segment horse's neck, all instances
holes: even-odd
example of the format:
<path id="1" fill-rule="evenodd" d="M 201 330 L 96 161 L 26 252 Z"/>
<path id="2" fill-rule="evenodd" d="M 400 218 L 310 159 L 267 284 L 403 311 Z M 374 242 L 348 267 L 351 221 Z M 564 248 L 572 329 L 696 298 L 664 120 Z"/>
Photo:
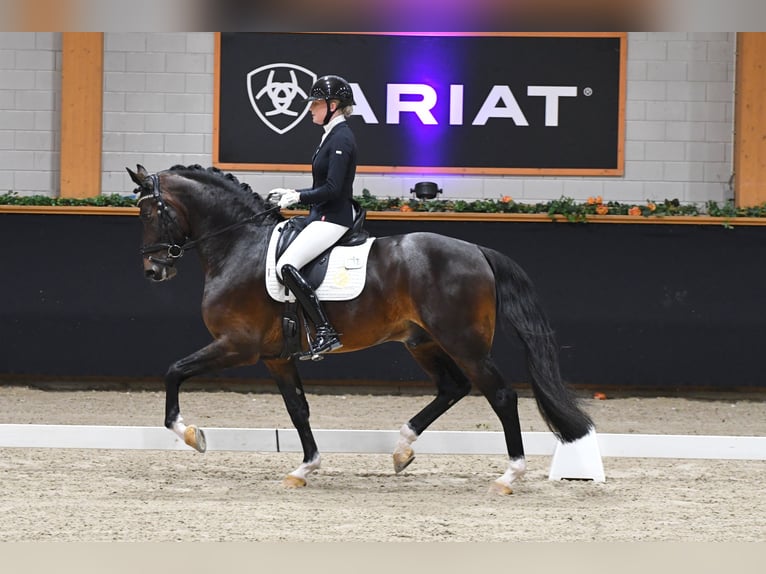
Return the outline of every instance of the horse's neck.
<path id="1" fill-rule="evenodd" d="M 270 236 L 276 224 L 247 223 L 218 234 L 220 230 L 240 222 L 233 222 L 220 226 L 210 226 L 204 229 L 203 233 L 196 238 L 198 254 L 207 275 L 218 275 L 225 272 L 265 274 L 265 258 Z"/>
<path id="2" fill-rule="evenodd" d="M 270 236 L 275 224 L 259 218 L 253 219 L 258 214 L 269 210 L 267 205 L 249 205 L 245 208 L 234 208 L 231 202 L 242 202 L 246 199 L 230 195 L 232 192 L 221 190 L 204 190 L 195 185 L 177 197 L 182 201 L 189 228 L 190 239 L 194 242 L 204 268 L 212 273 L 219 273 L 224 269 L 233 265 L 246 265 L 245 260 L 252 260 L 251 254 L 258 256 L 257 261 L 264 260 Z"/>
<path id="3" fill-rule="evenodd" d="M 206 242 L 208 238 L 213 239 L 228 233 L 224 230 L 246 224 L 251 219 L 261 210 L 248 208 L 233 209 L 226 202 L 243 200 L 235 198 L 228 198 L 220 192 L 212 193 L 197 192 L 185 194 L 181 197 L 186 218 L 189 225 L 189 233 L 192 240 Z"/>

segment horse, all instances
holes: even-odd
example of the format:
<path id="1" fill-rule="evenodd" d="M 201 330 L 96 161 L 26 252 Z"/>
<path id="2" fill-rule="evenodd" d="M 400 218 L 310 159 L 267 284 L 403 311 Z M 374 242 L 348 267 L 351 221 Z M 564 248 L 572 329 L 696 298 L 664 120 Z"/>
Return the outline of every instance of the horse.
<path id="1" fill-rule="evenodd" d="M 340 333 L 343 346 L 331 353 L 351 352 L 393 341 L 402 343 L 436 386 L 435 398 L 401 426 L 393 454 L 394 472 L 401 473 L 416 457 L 412 444 L 440 416 L 476 387 L 483 394 L 502 425 L 509 460 L 507 470 L 488 487 L 497 494 L 512 494 L 514 482 L 527 471 L 515 390 L 503 379 L 490 354 L 498 325 L 522 341 L 534 396 L 543 420 L 562 443 L 574 442 L 589 433 L 594 425 L 571 387 L 561 377 L 554 333 L 528 275 L 515 261 L 495 250 L 436 233 L 413 232 L 375 238 L 369 250 L 363 290 L 352 300 L 324 302 L 327 316 Z M 206 450 L 204 430 L 183 422 L 179 402 L 180 385 L 189 378 L 216 371 L 263 362 L 276 383 L 303 448 L 303 461 L 281 481 L 285 488 L 306 487 L 308 476 L 319 468 L 322 460 L 309 423 L 309 407 L 294 355 L 284 355 L 283 303 L 270 298 L 265 288 L 267 247 L 276 227 L 287 219 L 273 205 L 232 174 L 210 167 L 176 165 L 152 174 L 139 164 L 136 171 L 126 168 L 135 185 L 143 236 L 142 259 L 146 279 L 165 282 L 177 275 L 176 263 L 185 252 L 196 248 L 204 275 L 201 315 L 213 341 L 170 365 L 165 375 L 165 425 L 199 453 Z M 304 353 L 309 344 L 301 342 Z"/>

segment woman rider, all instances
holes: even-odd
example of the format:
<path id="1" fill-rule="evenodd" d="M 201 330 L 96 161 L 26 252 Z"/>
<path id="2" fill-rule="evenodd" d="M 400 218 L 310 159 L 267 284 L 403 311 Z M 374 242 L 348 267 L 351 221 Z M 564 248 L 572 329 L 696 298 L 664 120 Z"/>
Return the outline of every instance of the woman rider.
<path id="1" fill-rule="evenodd" d="M 309 109 L 314 123 L 323 126 L 324 133 L 312 160 L 313 183 L 311 188 L 299 190 L 275 189 L 270 193 L 280 196 L 279 203 L 280 209 L 298 203 L 310 206 L 307 224 L 280 257 L 276 265 L 277 274 L 294 295 L 316 327 L 316 335 L 309 351 L 298 358 L 318 360 L 320 354 L 343 347 L 338 335 L 331 325 L 317 296 L 300 272 L 304 266 L 334 244 L 352 227 L 355 213 L 352 201 L 357 159 L 355 136 L 346 121 L 353 111 L 354 100 L 351 87 L 346 80 L 336 75 L 326 75 L 318 79 L 313 85 L 307 98 L 311 103 Z"/>

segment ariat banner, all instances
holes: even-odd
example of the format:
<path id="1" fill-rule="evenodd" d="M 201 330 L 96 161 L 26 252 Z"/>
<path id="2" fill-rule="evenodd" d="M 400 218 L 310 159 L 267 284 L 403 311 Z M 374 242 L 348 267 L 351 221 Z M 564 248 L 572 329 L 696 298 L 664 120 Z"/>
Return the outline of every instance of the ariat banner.
<path id="1" fill-rule="evenodd" d="M 358 142 L 360 172 L 588 175 L 622 175 L 623 159 L 626 33 L 565 33 L 457 35 L 286 33 L 219 33 L 216 44 L 216 60 L 214 164 L 232 170 L 310 171 L 310 161 L 322 130 L 312 122 L 305 99 L 314 80 L 329 73 L 343 76 L 352 86 L 356 105 L 349 121 Z"/>

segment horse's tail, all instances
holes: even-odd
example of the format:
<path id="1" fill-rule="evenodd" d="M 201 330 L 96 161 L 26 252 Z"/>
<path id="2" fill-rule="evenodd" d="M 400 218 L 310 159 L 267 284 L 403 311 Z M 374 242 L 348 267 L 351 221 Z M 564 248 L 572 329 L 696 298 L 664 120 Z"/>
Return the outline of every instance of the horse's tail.
<path id="1" fill-rule="evenodd" d="M 495 273 L 498 316 L 504 328 L 509 331 L 512 327 L 519 336 L 526 350 L 527 362 L 535 398 L 540 412 L 547 425 L 562 442 L 571 442 L 585 436 L 593 426 L 592 420 L 580 407 L 578 400 L 572 389 L 561 379 L 556 341 L 546 315 L 537 298 L 533 284 L 524 270 L 510 258 L 492 249 L 479 247 Z"/>

